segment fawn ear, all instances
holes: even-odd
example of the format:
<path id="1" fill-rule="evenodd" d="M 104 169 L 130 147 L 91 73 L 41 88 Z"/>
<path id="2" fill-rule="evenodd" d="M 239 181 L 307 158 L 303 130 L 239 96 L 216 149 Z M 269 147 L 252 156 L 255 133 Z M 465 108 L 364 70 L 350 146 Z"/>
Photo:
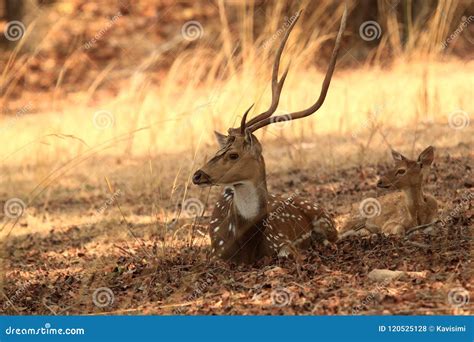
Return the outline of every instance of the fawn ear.
<path id="1" fill-rule="evenodd" d="M 214 131 L 214 134 L 218 144 L 222 149 L 226 144 L 227 142 L 227 136 L 216 131 Z"/>
<path id="2" fill-rule="evenodd" d="M 394 150 L 391 151 L 393 159 L 398 162 L 402 161 L 406 161 L 408 159 L 400 153 Z"/>
<path id="3" fill-rule="evenodd" d="M 429 145 L 419 156 L 417 162 L 423 166 L 430 166 L 432 163 L 434 159 L 434 147 L 430 146 Z"/>

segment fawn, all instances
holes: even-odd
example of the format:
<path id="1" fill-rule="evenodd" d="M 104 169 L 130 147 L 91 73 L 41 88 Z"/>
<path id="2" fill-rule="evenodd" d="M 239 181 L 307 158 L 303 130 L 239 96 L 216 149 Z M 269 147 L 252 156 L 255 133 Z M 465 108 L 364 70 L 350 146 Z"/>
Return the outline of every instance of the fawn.
<path id="1" fill-rule="evenodd" d="M 265 256 L 278 256 L 285 257 L 296 252 L 296 248 L 305 249 L 310 247 L 313 241 L 332 242 L 337 241 L 337 232 L 333 219 L 319 206 L 301 199 L 295 195 L 285 198 L 269 194 L 267 190 L 265 166 L 261 145 L 253 132 L 272 123 L 283 120 L 293 120 L 308 116 L 317 111 L 324 102 L 334 70 L 341 39 L 346 24 L 347 8 L 343 15 L 332 55 L 318 100 L 310 107 L 305 110 L 289 114 L 271 117 L 277 108 L 282 88 L 289 69 L 286 69 L 279 81 L 278 72 L 282 52 L 291 31 L 302 12 L 297 13 L 296 18 L 291 24 L 285 34 L 277 51 L 272 73 L 272 101 L 269 109 L 247 122 L 247 116 L 252 106 L 244 114 L 239 128 L 229 128 L 227 136 L 216 132 L 216 137 L 220 147 L 215 156 L 193 175 L 193 183 L 200 186 L 220 185 L 226 187 L 211 216 L 209 231 L 213 255 L 222 259 L 238 263 L 252 263 Z"/>
<path id="2" fill-rule="evenodd" d="M 398 152 L 392 150 L 392 156 L 395 162 L 395 167 L 379 178 L 377 185 L 379 188 L 400 190 L 400 192 L 390 194 L 377 198 L 377 212 L 375 216 L 371 217 L 364 217 L 362 215 L 348 222 L 342 230 L 341 237 L 351 235 L 357 230 L 364 228 L 373 233 L 377 233 L 381 232 L 387 234 L 404 235 L 407 229 L 412 227 L 431 223 L 435 221 L 438 206 L 436 199 L 432 196 L 423 192 L 423 181 L 428 170 L 434 159 L 434 148 L 430 145 L 421 153 L 416 161 L 407 158 Z M 364 211 L 361 206 L 360 211 Z"/>

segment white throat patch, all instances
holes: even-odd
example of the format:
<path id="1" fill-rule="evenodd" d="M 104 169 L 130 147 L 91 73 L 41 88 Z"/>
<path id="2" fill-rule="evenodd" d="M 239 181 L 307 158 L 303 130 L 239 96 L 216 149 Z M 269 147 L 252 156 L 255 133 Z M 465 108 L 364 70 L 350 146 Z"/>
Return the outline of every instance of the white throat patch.
<path id="1" fill-rule="evenodd" d="M 257 190 L 253 183 L 249 182 L 243 182 L 237 186 L 232 186 L 234 193 L 234 203 L 235 207 L 240 215 L 245 219 L 249 220 L 256 217 L 260 211 L 260 201 Z"/>

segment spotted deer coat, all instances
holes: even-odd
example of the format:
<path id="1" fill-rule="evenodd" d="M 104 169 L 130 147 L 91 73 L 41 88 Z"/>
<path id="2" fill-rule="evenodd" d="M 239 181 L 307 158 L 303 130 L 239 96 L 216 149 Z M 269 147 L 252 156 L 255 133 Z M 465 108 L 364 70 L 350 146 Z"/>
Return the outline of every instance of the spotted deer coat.
<path id="1" fill-rule="evenodd" d="M 227 188 L 216 205 L 210 221 L 210 235 L 213 255 L 227 261 L 251 263 L 265 256 L 286 256 L 292 248 L 308 249 L 313 241 L 325 242 L 329 241 L 334 242 L 337 238 L 337 231 L 333 220 L 326 211 L 317 205 L 294 195 L 286 198 L 269 194 L 266 206 L 260 215 L 250 222 L 246 221 L 239 213 L 234 204 L 234 189 Z"/>

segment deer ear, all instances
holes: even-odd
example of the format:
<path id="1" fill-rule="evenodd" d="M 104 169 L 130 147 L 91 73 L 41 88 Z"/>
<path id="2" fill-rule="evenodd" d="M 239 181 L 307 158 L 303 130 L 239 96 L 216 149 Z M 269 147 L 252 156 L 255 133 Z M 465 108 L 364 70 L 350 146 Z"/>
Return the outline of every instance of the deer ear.
<path id="1" fill-rule="evenodd" d="M 402 161 L 406 161 L 408 159 L 400 153 L 394 150 L 391 151 L 393 159 L 398 162 Z"/>
<path id="2" fill-rule="evenodd" d="M 221 148 L 223 148 L 227 142 L 227 136 L 216 131 L 214 131 L 214 134 L 218 144 Z"/>
<path id="3" fill-rule="evenodd" d="M 251 131 L 247 129 L 245 131 L 245 142 L 250 149 L 250 150 L 256 154 L 261 154 L 261 147 L 260 145 L 254 136 L 253 136 Z"/>
<path id="4" fill-rule="evenodd" d="M 417 161 L 423 166 L 427 166 L 431 165 L 434 159 L 434 147 L 430 146 L 429 146 L 420 154 Z"/>
<path id="5" fill-rule="evenodd" d="M 248 144 L 251 148 L 254 142 L 254 138 L 253 140 L 252 134 L 250 130 L 246 129 L 244 135 L 245 133 L 245 140 L 246 144 Z"/>

